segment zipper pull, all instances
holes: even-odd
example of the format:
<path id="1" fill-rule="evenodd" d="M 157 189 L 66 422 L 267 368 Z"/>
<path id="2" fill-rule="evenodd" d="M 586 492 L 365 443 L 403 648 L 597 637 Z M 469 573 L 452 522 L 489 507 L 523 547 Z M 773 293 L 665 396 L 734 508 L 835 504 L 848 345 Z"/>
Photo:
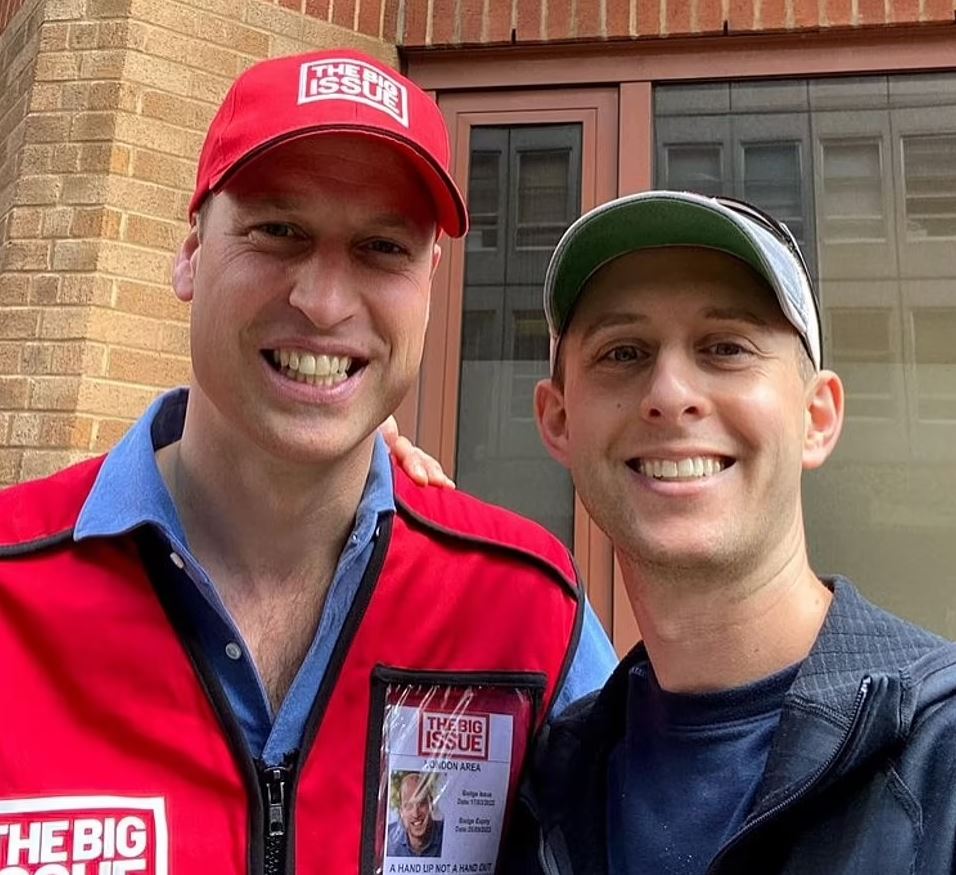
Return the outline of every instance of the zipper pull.
<path id="1" fill-rule="evenodd" d="M 286 767 L 268 767 L 263 774 L 264 797 L 266 805 L 266 835 L 271 838 L 281 837 L 285 835 L 286 829 L 286 789 L 290 773 Z"/>

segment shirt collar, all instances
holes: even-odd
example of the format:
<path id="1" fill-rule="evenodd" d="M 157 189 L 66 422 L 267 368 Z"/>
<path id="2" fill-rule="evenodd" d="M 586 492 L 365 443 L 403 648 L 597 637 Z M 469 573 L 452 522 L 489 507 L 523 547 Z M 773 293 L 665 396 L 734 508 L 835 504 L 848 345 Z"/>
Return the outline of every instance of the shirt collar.
<path id="1" fill-rule="evenodd" d="M 109 537 L 124 534 L 144 525 L 155 525 L 172 541 L 185 545 L 186 539 L 178 513 L 157 466 L 154 452 L 182 437 L 188 391 L 181 387 L 157 398 L 107 456 L 79 516 L 74 533 L 75 541 L 93 537 Z M 376 526 L 379 515 L 395 511 L 391 466 L 388 451 L 380 435 L 376 435 L 370 469 L 363 494 L 356 512 L 355 532 Z"/>

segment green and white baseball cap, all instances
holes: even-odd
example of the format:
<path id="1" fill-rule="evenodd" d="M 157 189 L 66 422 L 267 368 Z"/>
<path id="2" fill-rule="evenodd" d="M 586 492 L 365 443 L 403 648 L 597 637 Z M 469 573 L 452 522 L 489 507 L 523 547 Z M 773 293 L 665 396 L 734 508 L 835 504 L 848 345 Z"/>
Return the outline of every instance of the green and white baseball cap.
<path id="1" fill-rule="evenodd" d="M 554 251 L 545 278 L 544 305 L 552 341 L 552 369 L 560 339 L 567 328 L 577 302 L 589 279 L 603 266 L 617 257 L 642 249 L 685 246 L 711 248 L 739 258 L 761 276 L 774 291 L 782 312 L 796 329 L 816 369 L 822 366 L 822 339 L 818 300 L 805 262 L 792 233 L 782 223 L 750 204 L 729 198 L 714 198 L 688 192 L 649 191 L 623 197 L 600 205 L 579 218 L 565 232 Z"/>

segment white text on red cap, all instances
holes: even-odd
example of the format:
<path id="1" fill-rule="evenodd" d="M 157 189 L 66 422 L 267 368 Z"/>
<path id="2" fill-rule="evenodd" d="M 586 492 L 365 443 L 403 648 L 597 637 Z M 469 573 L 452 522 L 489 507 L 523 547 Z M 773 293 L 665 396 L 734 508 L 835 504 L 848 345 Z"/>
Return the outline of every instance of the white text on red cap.
<path id="1" fill-rule="evenodd" d="M 343 59 L 330 59 L 303 63 L 300 69 L 299 104 L 334 99 L 355 102 L 383 111 L 407 128 L 409 124 L 407 88 L 379 69 L 359 60 Z"/>

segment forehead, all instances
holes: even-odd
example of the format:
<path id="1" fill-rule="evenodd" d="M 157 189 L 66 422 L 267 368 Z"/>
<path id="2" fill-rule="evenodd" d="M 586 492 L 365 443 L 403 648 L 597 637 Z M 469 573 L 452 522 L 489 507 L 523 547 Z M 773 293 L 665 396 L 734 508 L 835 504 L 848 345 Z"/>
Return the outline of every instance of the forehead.
<path id="1" fill-rule="evenodd" d="M 244 165 L 228 180 L 223 189 L 240 202 L 276 202 L 287 205 L 337 201 L 344 206 L 365 205 L 393 213 L 415 224 L 426 225 L 435 221 L 435 210 L 425 185 L 409 160 L 396 145 L 382 138 L 327 133 L 300 137 L 275 146 Z"/>
<path id="2" fill-rule="evenodd" d="M 402 780 L 400 788 L 402 800 L 406 801 L 419 791 L 422 779 L 416 776 L 407 776 Z"/>
<path id="3" fill-rule="evenodd" d="M 645 317 L 663 309 L 670 319 L 686 319 L 725 311 L 751 315 L 763 322 L 790 327 L 768 283 L 745 263 L 721 251 L 699 247 L 661 247 L 628 253 L 613 260 L 599 269 L 587 282 L 569 326 L 569 333 L 617 311 Z"/>

